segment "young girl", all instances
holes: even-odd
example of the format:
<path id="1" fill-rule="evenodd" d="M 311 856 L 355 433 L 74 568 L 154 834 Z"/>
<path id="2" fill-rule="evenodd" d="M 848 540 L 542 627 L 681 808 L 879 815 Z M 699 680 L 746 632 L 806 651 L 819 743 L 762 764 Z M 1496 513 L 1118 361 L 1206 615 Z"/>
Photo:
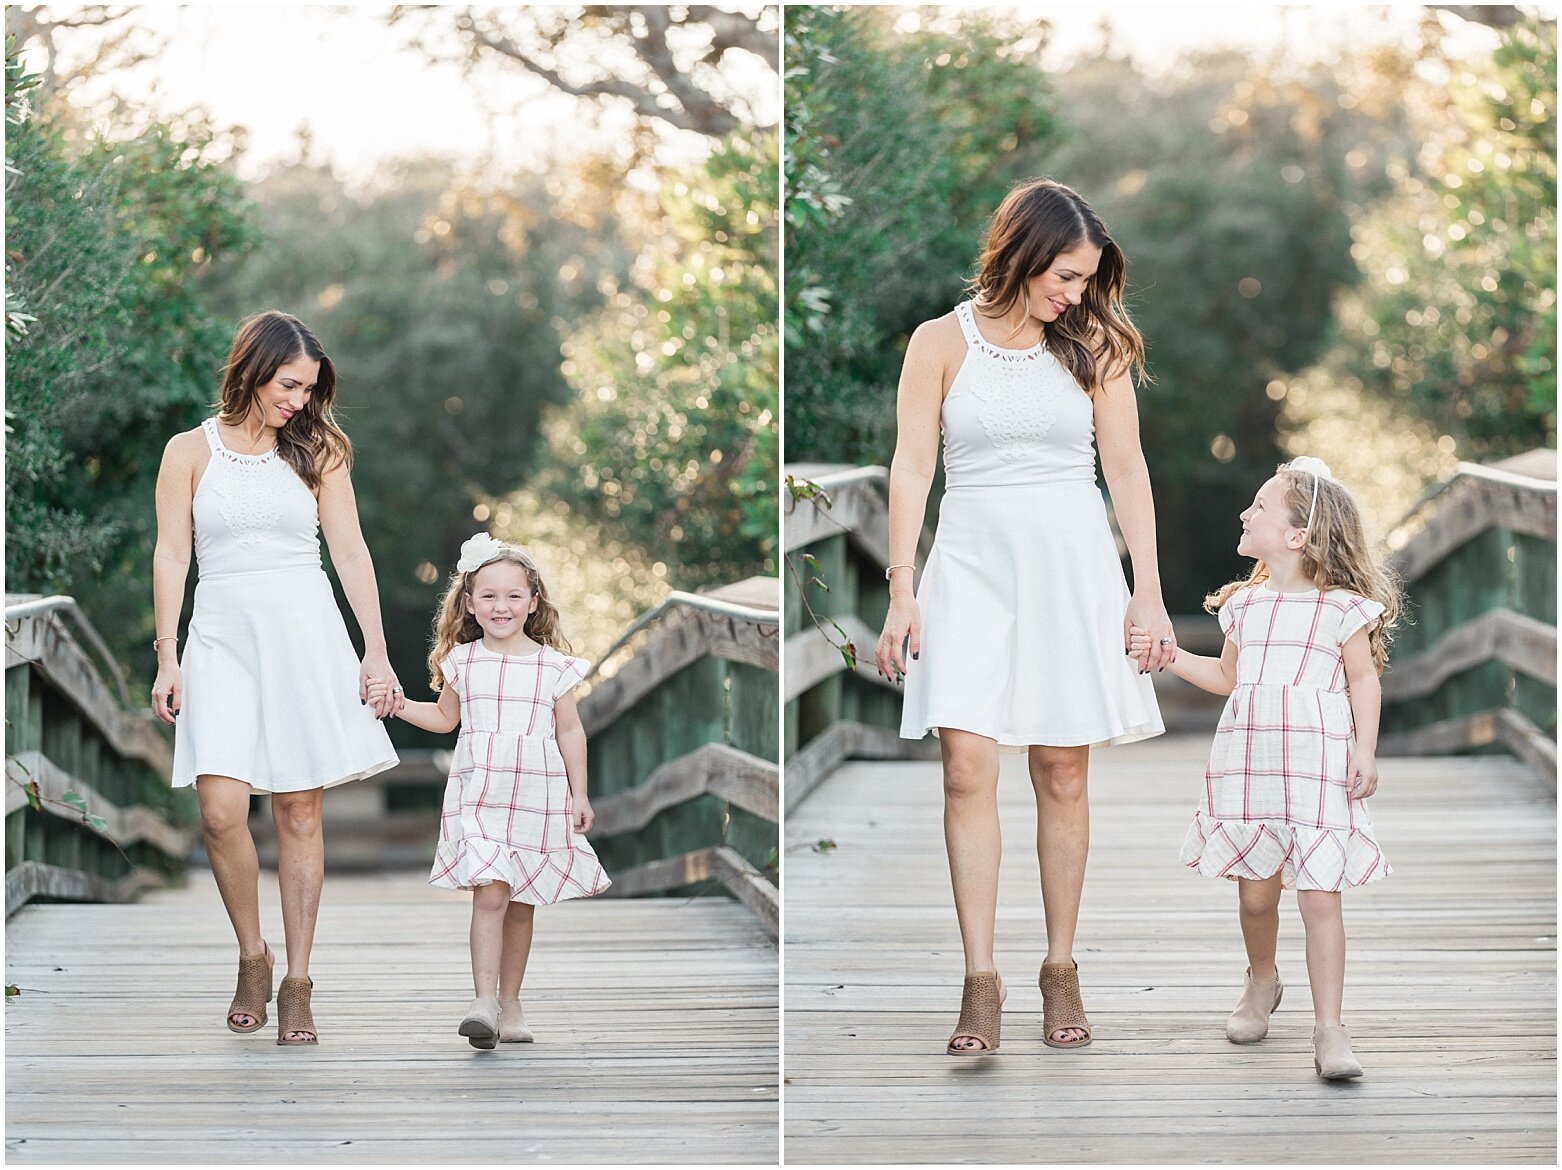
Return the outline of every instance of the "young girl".
<path id="1" fill-rule="evenodd" d="M 1237 880 L 1241 926 L 1249 962 L 1241 998 L 1227 1025 L 1227 1037 L 1235 1044 L 1261 1041 L 1283 992 L 1275 962 L 1281 888 L 1295 888 L 1306 932 L 1306 957 L 1314 1009 L 1315 1070 L 1327 1080 L 1362 1076 L 1341 1018 L 1345 949 L 1340 890 L 1387 876 L 1391 870 L 1378 845 L 1364 801 L 1376 790 L 1381 671 L 1400 605 L 1399 586 L 1369 553 L 1356 503 L 1321 460 L 1303 457 L 1279 468 L 1243 513 L 1238 553 L 1257 559 L 1249 578 L 1230 583 L 1206 600 L 1227 638 L 1219 660 L 1178 650 L 1169 667 L 1176 675 L 1214 693 L 1231 695 L 1218 726 L 1201 800 L 1180 857 L 1201 874 Z M 1134 626 L 1130 638 L 1132 652 L 1143 658 L 1150 650 L 1150 635 Z"/>
<path id="2" fill-rule="evenodd" d="M 537 566 L 523 549 L 480 532 L 467 541 L 440 607 L 429 665 L 437 703 L 406 702 L 399 717 L 428 731 L 447 732 L 461 725 L 441 814 L 441 832 L 430 880 L 433 885 L 473 891 L 470 943 L 475 997 L 458 1030 L 476 1048 L 493 1049 L 498 1041 L 532 1042 L 518 999 L 532 940 L 535 905 L 598 894 L 611 884 L 584 835 L 595 819 L 587 796 L 586 739 L 571 690 L 586 675 L 586 661 L 571 656 Z"/>

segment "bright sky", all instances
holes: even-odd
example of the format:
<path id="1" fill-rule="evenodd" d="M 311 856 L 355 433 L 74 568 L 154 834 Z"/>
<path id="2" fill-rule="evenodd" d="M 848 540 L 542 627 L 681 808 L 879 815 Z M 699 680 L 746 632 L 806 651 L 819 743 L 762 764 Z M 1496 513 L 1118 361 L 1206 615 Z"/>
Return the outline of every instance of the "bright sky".
<path id="1" fill-rule="evenodd" d="M 623 143 L 631 123 L 626 111 L 611 102 L 598 130 L 582 119 L 581 104 L 505 61 L 489 62 L 475 84 L 452 65 L 432 65 L 418 52 L 398 48 L 404 35 L 386 27 L 383 6 L 142 6 L 133 18 L 161 37 L 166 47 L 154 62 L 98 80 L 86 93 L 99 99 L 115 92 L 142 102 L 150 98 L 167 113 L 204 105 L 221 125 L 242 125 L 251 131 L 243 172 L 250 178 L 273 160 L 297 156 L 297 129 L 310 127 L 317 153 L 351 177 L 364 177 L 381 158 L 441 151 L 465 160 L 489 159 L 503 168 L 540 169 L 566 152 Z M 1100 45 L 1104 20 L 1114 29 L 1114 43 L 1146 67 L 1158 70 L 1189 49 L 1234 45 L 1265 53 L 1280 47 L 1297 60 L 1331 55 L 1341 47 L 1403 39 L 1424 11 L 1419 5 L 1286 5 L 1249 2 L 1240 6 L 1088 4 L 952 5 L 947 7 L 1012 11 L 1048 20 L 1054 31 L 1044 63 L 1053 69 Z M 754 94 L 761 117 L 774 121 L 780 108 L 775 75 L 744 53 L 729 54 L 735 82 Z M 903 24 L 919 19 L 909 6 Z M 691 152 L 703 145 L 686 135 Z"/>
<path id="2" fill-rule="evenodd" d="M 540 169 L 563 152 L 623 143 L 633 122 L 620 103 L 608 102 L 598 130 L 583 117 L 581 101 L 555 91 L 516 64 L 497 59 L 485 63 L 474 82 L 454 64 L 431 64 L 423 54 L 401 47 L 411 30 L 386 27 L 386 6 L 187 6 L 141 5 L 130 18 L 160 38 L 165 46 L 156 61 L 96 79 L 82 88 L 84 100 L 121 95 L 172 113 L 204 105 L 219 125 L 242 125 L 251 132 L 243 171 L 249 178 L 273 160 L 296 157 L 298 128 L 309 126 L 317 153 L 351 176 L 363 177 L 383 158 L 434 151 L 472 160 L 486 157 L 504 168 Z M 731 82 L 753 96 L 760 118 L 772 122 L 779 115 L 778 84 L 774 74 L 750 55 L 736 51 L 727 56 Z M 704 145 L 689 134 L 687 148 L 700 151 Z M 55 15 L 70 9 L 61 4 L 50 9 Z M 57 34 L 67 50 L 69 32 Z"/>

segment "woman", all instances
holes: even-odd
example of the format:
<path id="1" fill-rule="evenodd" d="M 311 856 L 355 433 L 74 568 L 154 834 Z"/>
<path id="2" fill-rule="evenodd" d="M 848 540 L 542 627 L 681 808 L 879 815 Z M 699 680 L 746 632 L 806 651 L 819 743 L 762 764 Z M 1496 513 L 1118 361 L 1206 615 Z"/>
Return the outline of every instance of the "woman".
<path id="1" fill-rule="evenodd" d="M 373 567 L 360 530 L 350 477 L 351 445 L 332 417 L 335 370 L 316 337 L 295 317 L 266 311 L 241 323 L 225 368 L 218 415 L 167 443 L 156 489 L 158 529 L 153 576 L 158 671 L 152 694 L 154 714 L 176 727 L 173 784 L 197 789 L 207 853 L 240 948 L 238 987 L 226 1020 L 231 1031 L 249 1033 L 265 1025 L 275 959 L 260 932 L 257 854 L 247 825 L 251 792 L 270 793 L 279 847 L 278 871 L 288 968 L 278 993 L 278 1044 L 316 1044 L 308 967 L 323 878 L 322 789 L 390 769 L 397 759 L 380 719 L 400 709 L 402 692 L 387 657 Z M 364 637 L 367 652 L 359 666 L 321 561 L 317 531 L 323 532 L 346 596 Z M 193 537 L 199 575 L 185 653 L 179 656 L 176 638 Z M 386 698 L 371 706 L 365 701 L 370 680 L 388 681 Z"/>
<path id="2" fill-rule="evenodd" d="M 993 942 L 1000 850 L 996 797 L 999 750 L 1026 748 L 1035 797 L 1048 952 L 1040 973 L 1046 1044 L 1071 1049 L 1091 1042 L 1072 952 L 1088 847 L 1087 772 L 1090 746 L 1142 739 L 1164 731 L 1147 671 L 1160 669 L 1175 651 L 1174 634 L 1160 595 L 1150 483 L 1139 442 L 1133 371 L 1142 372 L 1144 345 L 1122 306 L 1124 255 L 1084 199 L 1062 184 L 1039 179 L 1012 190 L 994 216 L 969 301 L 914 331 L 899 385 L 897 442 L 890 475 L 890 604 L 875 656 L 881 674 L 906 679 L 902 737 L 939 734 L 944 768 L 945 837 L 967 969 L 960 1020 L 947 1048 L 952 1055 L 995 1051 L 1005 986 L 994 969 Z M 932 551 L 913 597 L 914 557 L 943 430 L 947 487 Z M 1135 591 L 1128 593 L 1096 479 L 1094 438 L 1134 570 Z M 1153 649 L 1144 662 L 1125 657 L 1130 623 L 1151 631 Z"/>

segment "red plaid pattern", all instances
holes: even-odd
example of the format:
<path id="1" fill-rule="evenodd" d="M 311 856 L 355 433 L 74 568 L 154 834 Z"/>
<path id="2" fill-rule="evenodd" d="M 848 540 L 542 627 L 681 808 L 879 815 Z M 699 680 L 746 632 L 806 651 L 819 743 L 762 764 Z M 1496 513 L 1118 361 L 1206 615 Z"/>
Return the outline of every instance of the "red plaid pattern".
<path id="1" fill-rule="evenodd" d="M 1381 617 L 1383 605 L 1344 590 L 1280 594 L 1258 584 L 1233 594 L 1218 614 L 1221 628 L 1238 649 L 1237 680 L 1216 732 L 1202 798 L 1182 851 L 1182 862 L 1208 876 L 1263 879 L 1279 872 L 1286 888 L 1337 890 L 1386 876 L 1391 870 L 1376 842 L 1365 802 L 1349 797 L 1349 773 L 1354 746 L 1354 724 L 1345 682 L 1342 648 L 1350 636 Z"/>
<path id="2" fill-rule="evenodd" d="M 440 838 L 430 880 L 436 886 L 465 889 L 500 880 L 511 886 L 511 901 L 544 904 L 599 893 L 610 884 L 590 844 L 572 831 L 573 806 L 567 776 L 555 735 L 554 702 L 585 677 L 587 663 L 546 646 L 531 656 L 504 655 L 485 649 L 480 640 L 458 646 L 440 665 L 444 677 L 460 698 L 462 725 L 441 812 Z"/>

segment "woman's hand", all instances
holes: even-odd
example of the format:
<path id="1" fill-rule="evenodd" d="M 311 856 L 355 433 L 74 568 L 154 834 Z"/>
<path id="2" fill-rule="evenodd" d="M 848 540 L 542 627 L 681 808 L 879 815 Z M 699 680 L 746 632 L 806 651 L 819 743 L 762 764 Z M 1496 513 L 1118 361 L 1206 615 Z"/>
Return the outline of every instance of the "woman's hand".
<path id="1" fill-rule="evenodd" d="M 377 652 L 364 655 L 360 671 L 360 699 L 371 706 L 377 719 L 384 719 L 399 713 L 405 701 L 401 686 L 385 652 Z M 383 683 L 385 689 L 377 694 L 371 694 L 370 685 L 376 682 Z"/>
<path id="2" fill-rule="evenodd" d="M 884 625 L 876 649 L 876 666 L 881 676 L 899 682 L 905 675 L 905 645 L 909 637 L 909 651 L 913 659 L 920 655 L 920 618 L 918 606 L 914 596 L 905 593 L 892 595 Z"/>
<path id="3" fill-rule="evenodd" d="M 1175 657 L 1176 648 L 1175 633 L 1164 605 L 1159 596 L 1145 597 L 1135 594 L 1129 603 L 1124 620 L 1124 646 L 1131 645 L 1132 629 L 1138 627 L 1149 635 L 1148 654 L 1140 659 L 1140 674 L 1163 669 Z"/>
<path id="4" fill-rule="evenodd" d="M 583 835 L 589 832 L 595 823 L 595 814 L 588 797 L 582 792 L 581 794 L 572 794 L 573 818 L 573 828 L 576 833 Z"/>
<path id="5" fill-rule="evenodd" d="M 182 673 L 178 664 L 160 664 L 152 690 L 152 711 L 159 720 L 172 725 L 182 704 Z"/>

